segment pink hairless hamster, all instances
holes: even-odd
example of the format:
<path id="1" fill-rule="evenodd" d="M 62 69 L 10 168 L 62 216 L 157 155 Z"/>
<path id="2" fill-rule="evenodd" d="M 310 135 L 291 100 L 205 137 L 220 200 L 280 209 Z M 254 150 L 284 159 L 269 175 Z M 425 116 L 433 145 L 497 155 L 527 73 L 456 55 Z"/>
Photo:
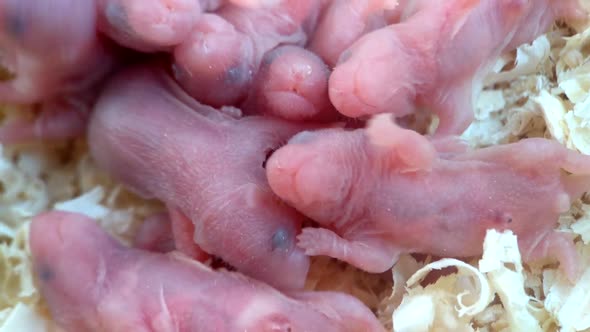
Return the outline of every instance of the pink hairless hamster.
<path id="1" fill-rule="evenodd" d="M 0 80 L 0 103 L 26 105 L 37 103 L 42 103 L 38 117 L 33 121 L 21 119 L 2 124 L 0 128 L 0 143 L 17 143 L 40 139 L 68 138 L 79 136 L 84 130 L 91 103 L 98 92 L 90 90 L 100 82 L 112 71 L 115 61 L 113 46 L 96 33 L 96 6 L 94 1 L 63 0 L 47 1 L 17 0 L 0 1 L 0 44 L 1 52 L 0 61 L 3 71 Z"/>
<path id="2" fill-rule="evenodd" d="M 455 137 L 431 140 L 412 131 L 397 127 L 385 114 L 365 128 L 352 131 L 330 129 L 298 134 L 287 145 L 276 151 L 266 164 L 270 187 L 287 202 L 320 224 L 321 228 L 304 228 L 297 244 L 310 255 L 325 255 L 337 258 L 370 272 L 383 272 L 390 268 L 402 253 L 425 253 L 448 257 L 469 257 L 481 254 L 486 229 L 513 230 L 518 237 L 523 259 L 527 261 L 549 257 L 557 259 L 566 273 L 573 279 L 577 274 L 577 255 L 570 234 L 555 231 L 559 214 L 568 210 L 571 203 L 590 188 L 590 157 L 568 150 L 557 142 L 544 139 L 526 139 L 516 143 L 471 151 Z"/>
<path id="3" fill-rule="evenodd" d="M 200 102 L 216 107 L 227 105 L 236 105 L 245 99 L 252 84 L 253 76 L 258 70 L 262 57 L 269 51 L 280 45 L 295 45 L 302 46 L 306 43 L 308 26 L 312 26 L 322 7 L 322 1 L 312 0 L 283 0 L 271 6 L 248 8 L 230 4 L 223 6 L 216 12 L 202 15 L 186 40 L 174 50 L 175 65 L 175 77 L 186 91 Z"/>
<path id="4" fill-rule="evenodd" d="M 399 7 L 396 0 L 332 0 L 323 13 L 313 34 L 310 39 L 309 49 L 319 56 L 332 68 L 336 65 L 341 54 L 363 35 L 378 28 L 381 28 L 387 24 L 385 17 L 385 10 Z"/>
<path id="5" fill-rule="evenodd" d="M 199 0 L 153 0 L 149 1 L 141 0 L 96 0 L 98 13 L 98 29 L 123 46 L 146 52 L 169 50 L 180 44 L 185 40 L 200 17 L 202 11 Z"/>
<path id="6" fill-rule="evenodd" d="M 210 107 L 200 104 L 190 97 L 159 67 L 147 65 L 126 70 L 113 79 L 98 101 L 90 123 L 88 139 L 91 153 L 101 167 L 130 188 L 145 197 L 157 198 L 167 204 L 178 215 L 185 215 L 194 225 L 194 234 L 188 234 L 193 241 L 206 252 L 221 258 L 244 273 L 283 289 L 303 287 L 310 260 L 295 243 L 295 239 L 305 218 L 274 195 L 267 183 L 264 168 L 267 155 L 298 132 L 309 128 L 276 119 L 255 116 L 238 118 Z"/>
<path id="7" fill-rule="evenodd" d="M 343 114 L 350 117 L 360 117 L 382 113 L 392 113 L 400 117 L 425 109 L 439 116 L 441 122 L 436 135 L 460 134 L 472 122 L 474 96 L 481 88 L 484 77 L 501 54 L 535 38 L 546 31 L 557 18 L 578 17 L 581 13 L 576 0 L 456 0 L 442 1 L 419 0 L 402 2 L 411 14 L 400 22 L 371 32 L 363 36 L 342 54 L 329 82 L 331 102 Z"/>
<path id="8" fill-rule="evenodd" d="M 124 247 L 101 230 L 94 220 L 79 214 L 53 211 L 35 217 L 31 225 L 30 240 L 34 267 L 43 297 L 47 302 L 53 320 L 68 332 L 92 331 L 103 332 L 145 331 L 160 332 L 170 331 L 189 332 L 240 332 L 245 331 L 272 332 L 386 332 L 371 311 L 355 298 L 343 294 L 328 292 L 302 292 L 282 293 L 261 282 L 236 273 L 213 270 L 180 254 L 162 254 Z"/>
<path id="9" fill-rule="evenodd" d="M 7 71 L 0 83 L 0 101 L 6 103 L 29 103 L 42 101 L 61 93 L 78 91 L 94 83 L 110 70 L 112 62 L 111 56 L 105 45 L 99 38 L 96 32 L 96 8 L 94 1 L 58 0 L 52 2 L 24 0 L 5 0 L 0 3 L 0 44 L 2 51 L 1 64 Z M 67 19 L 64 19 L 64 13 L 68 13 Z"/>

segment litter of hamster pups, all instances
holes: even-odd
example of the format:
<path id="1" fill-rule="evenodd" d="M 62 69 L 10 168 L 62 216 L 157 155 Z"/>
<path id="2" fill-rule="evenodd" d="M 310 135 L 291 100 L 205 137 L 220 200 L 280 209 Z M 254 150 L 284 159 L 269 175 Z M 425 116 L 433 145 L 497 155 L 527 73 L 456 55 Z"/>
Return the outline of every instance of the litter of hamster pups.
<path id="1" fill-rule="evenodd" d="M 373 310 L 389 331 L 590 331 L 590 196 L 573 203 L 569 212 L 560 217 L 558 230 L 576 235 L 576 248 L 580 254 L 582 273 L 574 285 L 554 264 L 544 262 L 523 265 L 517 244 L 518 238 L 511 232 L 488 231 L 483 246 L 483 256 L 468 261 L 439 257 L 403 255 L 392 269 L 393 281 L 389 274 L 371 275 L 334 260 L 323 257 L 314 258 L 306 285 L 307 289 L 343 291 L 357 297 Z M 75 140 L 61 143 L 37 144 L 15 147 L 0 147 L 0 332 L 27 331 L 56 331 L 35 285 L 28 246 L 28 228 L 32 217 L 41 212 L 51 209 L 83 213 L 97 220 L 105 230 L 126 244 L 130 243 L 142 220 L 163 207 L 159 202 L 141 200 L 97 169 L 90 158 L 84 140 Z M 546 137 L 556 140 L 568 148 L 590 156 L 590 28 L 558 25 L 548 33 L 502 57 L 485 81 L 486 85 L 477 102 L 476 120 L 462 136 L 474 147 L 483 147 L 513 142 L 530 137 Z M 21 111 L 5 105 L 0 117 L 6 119 Z M 442 271 L 433 281 L 428 279 L 432 271 Z"/>

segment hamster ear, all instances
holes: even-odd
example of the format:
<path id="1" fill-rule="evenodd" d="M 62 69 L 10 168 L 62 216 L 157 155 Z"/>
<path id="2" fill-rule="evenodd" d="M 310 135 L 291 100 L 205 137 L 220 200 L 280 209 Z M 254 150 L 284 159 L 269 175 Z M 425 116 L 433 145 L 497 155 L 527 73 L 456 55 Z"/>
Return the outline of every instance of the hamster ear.
<path id="1" fill-rule="evenodd" d="M 436 151 L 432 143 L 425 137 L 414 131 L 402 128 L 395 123 L 391 115 L 387 114 L 382 114 L 373 117 L 369 120 L 366 132 L 370 143 L 378 150 L 385 155 L 391 169 L 402 173 L 420 171 L 430 171 L 437 155 Z"/>

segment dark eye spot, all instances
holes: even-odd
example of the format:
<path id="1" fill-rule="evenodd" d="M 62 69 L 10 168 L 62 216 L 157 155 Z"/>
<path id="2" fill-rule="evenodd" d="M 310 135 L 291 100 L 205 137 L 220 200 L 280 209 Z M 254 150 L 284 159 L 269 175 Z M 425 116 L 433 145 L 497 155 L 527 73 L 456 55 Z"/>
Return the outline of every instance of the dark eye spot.
<path id="1" fill-rule="evenodd" d="M 259 71 L 266 69 L 266 67 L 270 66 L 276 57 L 270 54 L 267 54 L 262 58 Z"/>
<path id="2" fill-rule="evenodd" d="M 251 78 L 252 72 L 245 66 L 239 64 L 229 68 L 225 73 L 224 82 L 228 85 L 236 85 L 240 86 L 248 82 Z"/>
<path id="3" fill-rule="evenodd" d="M 272 64 L 277 58 L 281 56 L 284 52 L 282 51 L 285 49 L 280 47 L 278 48 L 266 53 L 262 59 L 261 64 L 261 66 L 267 66 Z"/>
<path id="4" fill-rule="evenodd" d="M 182 68 L 176 64 L 172 64 L 170 67 L 171 72 L 173 77 L 176 79 L 180 80 L 185 79 L 189 76 L 186 70 Z"/>
<path id="5" fill-rule="evenodd" d="M 49 282 L 54 279 L 55 276 L 53 271 L 52 270 L 49 266 L 45 264 L 41 264 L 38 271 L 38 275 L 40 280 L 44 282 Z"/>
<path id="6" fill-rule="evenodd" d="M 17 10 L 15 11 L 8 11 L 4 18 L 5 20 L 5 28 L 8 34 L 16 39 L 20 39 L 24 35 L 26 28 L 26 20 L 24 16 Z"/>
<path id="7" fill-rule="evenodd" d="M 341 54 L 338 60 L 338 63 L 342 63 L 348 60 L 352 57 L 352 51 L 348 50 L 347 50 L 342 53 Z"/>
<path id="8" fill-rule="evenodd" d="M 288 231 L 284 229 L 278 229 L 280 230 L 276 231 L 271 240 L 271 248 L 273 251 L 279 249 L 287 249 L 290 243 L 290 235 Z"/>
<path id="9" fill-rule="evenodd" d="M 131 28 L 128 23 L 127 15 L 125 9 L 122 5 L 115 2 L 109 2 L 105 10 L 105 16 L 107 20 L 110 25 L 119 29 L 123 31 L 131 32 Z"/>

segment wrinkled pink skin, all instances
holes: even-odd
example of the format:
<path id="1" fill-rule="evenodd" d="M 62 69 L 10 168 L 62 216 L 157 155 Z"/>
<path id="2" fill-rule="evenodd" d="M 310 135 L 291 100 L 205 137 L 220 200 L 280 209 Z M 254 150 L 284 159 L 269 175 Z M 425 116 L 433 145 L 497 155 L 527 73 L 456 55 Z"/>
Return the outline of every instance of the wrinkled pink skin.
<path id="1" fill-rule="evenodd" d="M 217 271 L 186 258 L 181 254 L 162 254 L 124 247 L 101 230 L 94 220 L 80 214 L 52 211 L 35 217 L 31 225 L 30 240 L 34 268 L 43 298 L 47 301 L 53 319 L 67 332 L 91 331 L 102 332 L 150 331 L 155 332 L 176 331 L 229 332 L 246 331 L 269 332 L 286 331 L 295 332 L 380 332 L 384 330 L 370 311 L 356 299 L 347 295 L 328 292 L 295 292 L 290 296 L 281 293 L 263 283 L 236 273 Z"/>
<path id="2" fill-rule="evenodd" d="M 170 50 L 175 46 L 181 44 L 187 37 L 198 20 L 201 14 L 201 8 L 199 0 L 158 0 L 154 1 L 136 0 L 97 0 L 98 18 L 98 24 L 99 30 L 107 35 L 121 45 L 141 51 L 148 52 Z"/>
<path id="3" fill-rule="evenodd" d="M 166 74 L 155 66 L 131 69 L 114 78 L 97 103 L 89 128 L 90 151 L 98 164 L 115 177 L 143 196 L 157 198 L 186 215 L 195 225 L 194 242 L 205 251 L 221 258 L 244 273 L 267 282 L 282 289 L 303 287 L 310 261 L 295 244 L 295 237 L 299 232 L 303 216 L 281 202 L 268 187 L 263 166 L 267 155 L 290 137 L 307 127 L 269 118 L 249 117 L 237 119 L 217 110 L 198 103 L 183 92 Z"/>
<path id="4" fill-rule="evenodd" d="M 1 64 L 14 74 L 14 78 L 0 83 L 0 101 L 15 104 L 26 104 L 46 100 L 59 94 L 80 91 L 93 85 L 109 71 L 113 62 L 111 56 L 104 43 L 100 41 L 96 33 L 96 10 L 94 1 L 60 0 L 45 2 L 25 0 L 6 0 L 0 3 L 0 43 L 2 50 Z M 63 19 L 66 12 L 68 19 Z"/>
<path id="5" fill-rule="evenodd" d="M 590 158 L 566 149 L 555 141 L 540 139 L 527 139 L 517 143 L 471 151 L 456 137 L 430 140 L 416 133 L 396 126 L 386 117 L 373 122 L 368 128 L 352 131 L 333 129 L 301 133 L 292 138 L 288 144 L 275 152 L 267 163 L 267 173 L 270 185 L 274 192 L 301 212 L 319 223 L 324 228 L 305 228 L 298 237 L 298 244 L 309 255 L 325 255 L 337 258 L 370 272 L 383 272 L 390 268 L 402 253 L 423 253 L 449 257 L 469 257 L 481 254 L 486 229 L 512 230 L 518 237 L 523 259 L 529 261 L 548 257 L 557 259 L 568 276 L 574 279 L 578 272 L 577 255 L 570 235 L 554 231 L 560 213 L 567 211 L 572 201 L 590 188 Z M 568 176 L 561 169 L 574 174 Z"/>
<path id="6" fill-rule="evenodd" d="M 13 74 L 12 78 L 0 82 L 0 103 L 25 104 L 42 103 L 39 107 L 40 114 L 33 122 L 23 119 L 3 124 L 0 128 L 0 143 L 21 143 L 41 139 L 58 139 L 75 137 L 83 133 L 91 102 L 97 93 L 91 89 L 112 70 L 114 59 L 111 47 L 99 38 L 96 33 L 96 10 L 94 1 L 82 1 L 62 0 L 47 2 L 41 2 L 25 0 L 7 0 L 0 3 L 0 46 L 2 53 L 0 64 Z M 68 18 L 64 19 L 63 13 L 68 13 Z"/>
<path id="7" fill-rule="evenodd" d="M 286 45 L 278 47 L 265 55 L 262 60 L 261 65 L 254 79 L 253 87 L 249 98 L 242 107 L 245 114 L 258 114 L 262 113 L 279 117 L 287 120 L 296 121 L 331 122 L 338 120 L 340 115 L 330 103 L 328 95 L 328 79 L 330 71 L 320 58 L 308 50 L 295 46 Z"/>
<path id="8" fill-rule="evenodd" d="M 304 45 L 307 39 L 306 28 L 313 25 L 314 21 L 321 9 L 322 1 L 308 0 L 286 0 L 276 6 L 257 8 L 247 8 L 229 4 L 223 6 L 214 14 L 206 14 L 202 15 L 189 37 L 174 51 L 175 63 L 175 77 L 187 92 L 201 102 L 216 107 L 227 105 L 235 105 L 244 100 L 252 83 L 253 76 L 256 72 L 265 53 L 281 44 Z"/>
<path id="9" fill-rule="evenodd" d="M 384 9 L 388 0 L 333 0 L 322 15 L 321 19 L 311 38 L 309 49 L 322 58 L 331 68 L 336 65 L 341 54 L 348 48 L 360 37 L 368 32 L 381 28 L 387 24 L 384 18 Z"/>
<path id="10" fill-rule="evenodd" d="M 484 76 L 499 55 L 535 38 L 546 31 L 556 18 L 577 17 L 580 13 L 575 0 L 463 0 L 437 1 L 417 0 L 403 3 L 406 7 L 401 12 L 402 22 L 368 33 L 355 42 L 342 56 L 329 81 L 331 102 L 343 114 L 350 117 L 359 117 L 381 113 L 391 113 L 400 117 L 424 108 L 439 116 L 440 122 L 437 135 L 460 134 L 473 120 L 473 94 L 480 90 Z"/>

